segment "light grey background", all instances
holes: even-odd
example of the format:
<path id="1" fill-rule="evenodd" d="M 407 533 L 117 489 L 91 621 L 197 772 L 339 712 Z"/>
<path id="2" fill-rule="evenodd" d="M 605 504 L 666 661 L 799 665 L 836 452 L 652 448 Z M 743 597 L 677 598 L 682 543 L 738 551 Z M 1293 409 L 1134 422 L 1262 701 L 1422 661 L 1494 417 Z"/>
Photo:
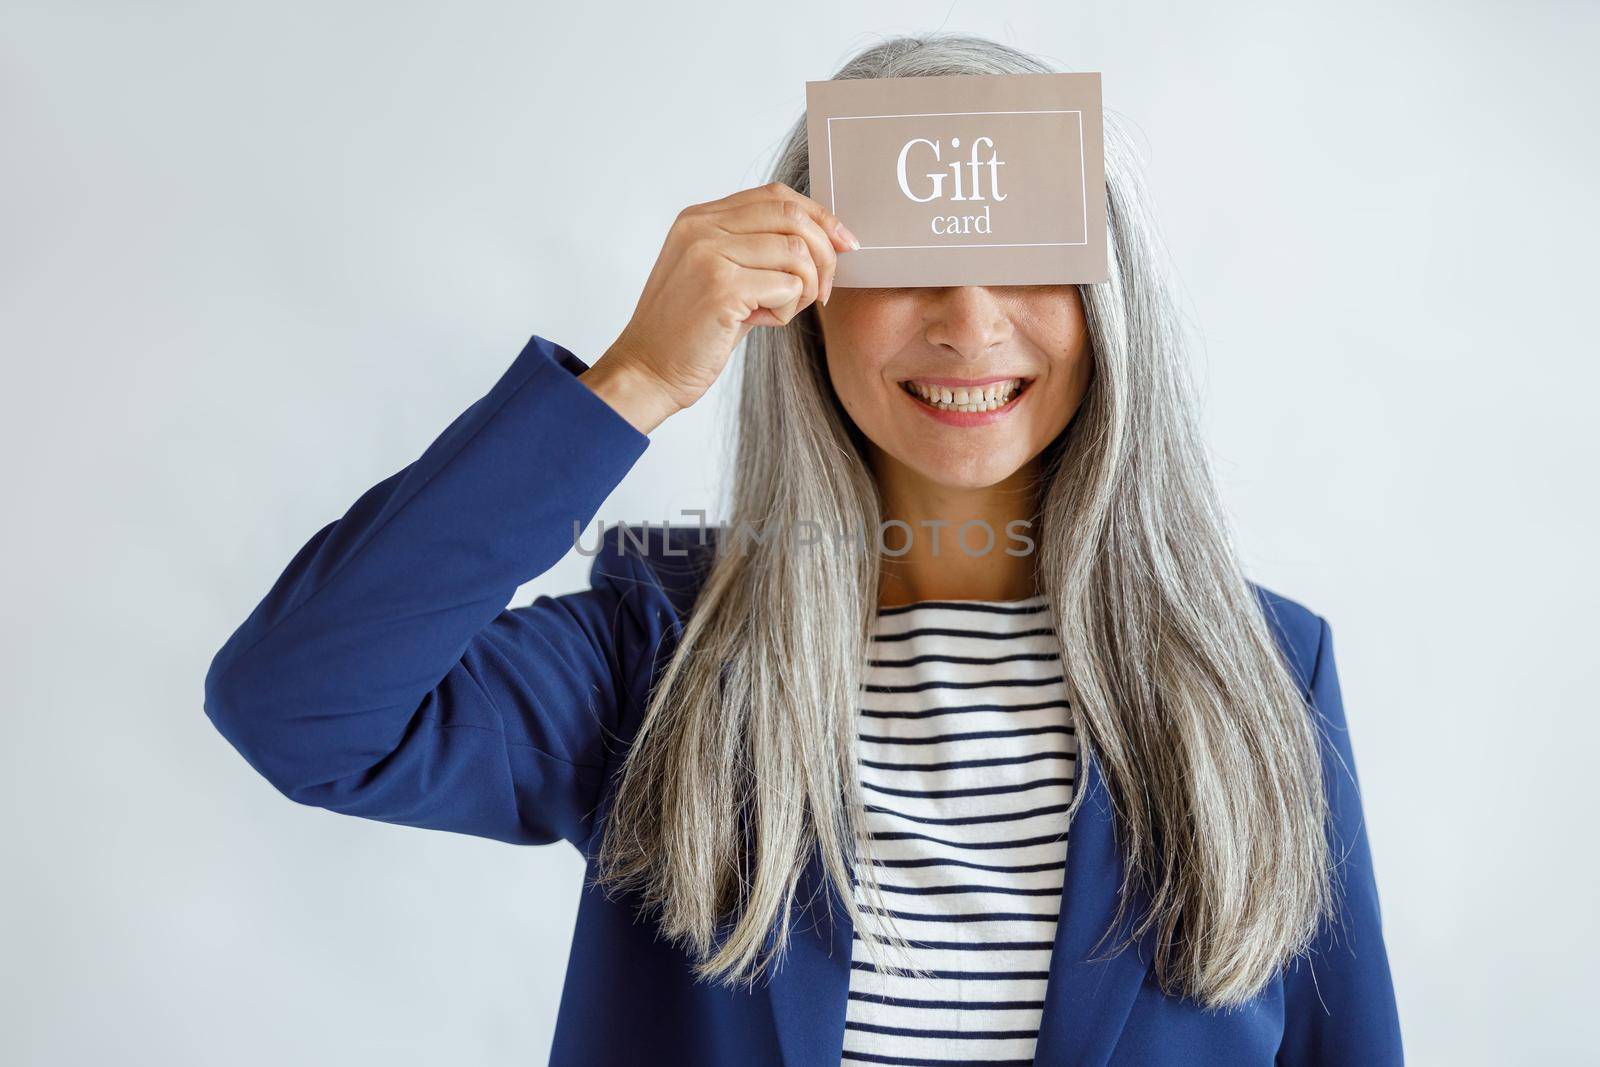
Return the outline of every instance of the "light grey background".
<path id="1" fill-rule="evenodd" d="M 539 332 L 593 359 L 622 327 L 676 210 L 756 183 L 814 80 L 884 33 L 937 28 L 977 31 L 1103 76 L 1106 106 L 1137 123 L 1194 332 L 1212 442 L 1251 574 L 1330 618 L 1366 800 L 1403 1023 L 1414 1063 L 1593 1063 L 1596 935 L 1591 801 L 1596 747 L 1593 259 L 1597 8 L 1591 4 L 1127 4 L 795 5 L 8 4 L 0 18 L 0 330 L 8 483 L 3 562 L 6 822 L 0 1060 L 30 1064 L 532 1064 L 547 1055 L 583 868 L 570 846 L 528 849 L 350 819 L 290 804 L 248 768 L 202 716 L 201 683 L 209 658 L 305 540 L 371 485 L 413 459 Z M 709 401 L 666 424 L 601 517 L 656 520 L 717 499 L 728 379 Z M 588 562 L 575 554 L 517 598 L 581 588 Z"/>

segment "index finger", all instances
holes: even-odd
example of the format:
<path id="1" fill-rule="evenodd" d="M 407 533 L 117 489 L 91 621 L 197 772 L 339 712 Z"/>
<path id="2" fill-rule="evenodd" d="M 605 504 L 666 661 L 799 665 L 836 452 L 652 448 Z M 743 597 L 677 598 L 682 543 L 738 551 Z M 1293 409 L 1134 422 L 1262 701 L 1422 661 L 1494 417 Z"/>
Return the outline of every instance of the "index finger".
<path id="1" fill-rule="evenodd" d="M 801 206 L 815 221 L 838 247 L 838 251 L 857 250 L 862 246 L 857 238 L 836 215 L 815 199 L 799 192 L 783 182 L 774 181 L 761 186 L 739 191 L 725 199 L 730 206 L 754 200 L 773 198 L 792 200 Z"/>

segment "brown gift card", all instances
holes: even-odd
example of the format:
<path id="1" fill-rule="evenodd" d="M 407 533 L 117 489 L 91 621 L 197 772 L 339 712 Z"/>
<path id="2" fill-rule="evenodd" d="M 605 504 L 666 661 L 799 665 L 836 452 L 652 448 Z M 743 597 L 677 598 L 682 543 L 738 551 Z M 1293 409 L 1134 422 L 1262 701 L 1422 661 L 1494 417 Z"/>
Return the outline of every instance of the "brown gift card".
<path id="1" fill-rule="evenodd" d="M 1099 72 L 835 80 L 806 82 L 811 196 L 831 209 L 860 240 L 862 248 L 839 256 L 836 287 L 894 287 L 1084 283 L 1105 281 L 1107 268 L 1101 78 Z"/>

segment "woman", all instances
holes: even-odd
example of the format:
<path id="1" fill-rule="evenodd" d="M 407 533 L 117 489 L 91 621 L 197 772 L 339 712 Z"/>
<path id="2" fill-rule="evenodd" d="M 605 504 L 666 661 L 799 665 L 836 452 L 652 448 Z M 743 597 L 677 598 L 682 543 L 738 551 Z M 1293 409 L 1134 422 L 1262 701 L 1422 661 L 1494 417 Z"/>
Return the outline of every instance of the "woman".
<path id="1" fill-rule="evenodd" d="M 1327 622 L 1299 604 L 1248 582 L 1233 553 L 1184 387 L 1179 339 L 1126 136 L 1106 131 L 1111 280 L 1097 285 L 831 290 L 836 264 L 857 245 L 845 225 L 808 196 L 804 122 L 795 124 L 770 184 L 686 209 L 672 225 L 631 321 L 594 366 L 536 335 L 494 387 L 408 467 L 374 487 L 310 541 L 216 658 L 206 682 L 206 713 L 255 768 L 291 799 L 354 815 L 529 844 L 569 840 L 590 862 L 552 1055 L 559 1064 L 1396 1063 L 1402 1050 Z M 516 589 L 555 564 L 646 448 L 651 430 L 702 396 L 746 337 L 733 512 L 727 531 L 607 531 L 585 591 L 505 610 Z M 838 78 L 1047 72 L 1039 61 L 980 38 L 897 38 L 858 55 Z"/>

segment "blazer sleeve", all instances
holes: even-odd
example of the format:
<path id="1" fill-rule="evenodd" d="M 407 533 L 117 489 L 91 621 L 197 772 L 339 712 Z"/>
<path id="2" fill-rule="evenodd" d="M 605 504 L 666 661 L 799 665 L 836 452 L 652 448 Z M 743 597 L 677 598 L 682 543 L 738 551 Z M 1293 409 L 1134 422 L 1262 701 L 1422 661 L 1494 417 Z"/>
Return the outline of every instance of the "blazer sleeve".
<path id="1" fill-rule="evenodd" d="M 589 590 L 506 609 L 517 588 L 555 565 L 646 447 L 649 440 L 575 377 L 587 366 L 560 346 L 535 335 L 491 390 L 452 422 L 417 460 L 365 492 L 342 517 L 320 530 L 299 550 L 265 597 L 216 654 L 205 679 L 204 709 L 211 722 L 257 772 L 293 801 L 370 819 L 531 845 L 565 839 L 583 848 L 604 778 L 606 736 L 617 720 L 622 665 L 617 636 L 621 592 L 595 568 Z"/>
<path id="2" fill-rule="evenodd" d="M 1330 838 L 1334 862 L 1335 908 L 1307 954 L 1293 964 L 1285 979 L 1285 1029 L 1277 1062 L 1287 1065 L 1359 1065 L 1370 1067 L 1404 1062 L 1397 1008 L 1382 930 L 1379 900 L 1357 777 L 1334 656 L 1331 630 L 1326 620 L 1315 615 L 1319 629 L 1309 684 L 1309 696 L 1322 742 L 1323 774 L 1330 807 Z"/>

